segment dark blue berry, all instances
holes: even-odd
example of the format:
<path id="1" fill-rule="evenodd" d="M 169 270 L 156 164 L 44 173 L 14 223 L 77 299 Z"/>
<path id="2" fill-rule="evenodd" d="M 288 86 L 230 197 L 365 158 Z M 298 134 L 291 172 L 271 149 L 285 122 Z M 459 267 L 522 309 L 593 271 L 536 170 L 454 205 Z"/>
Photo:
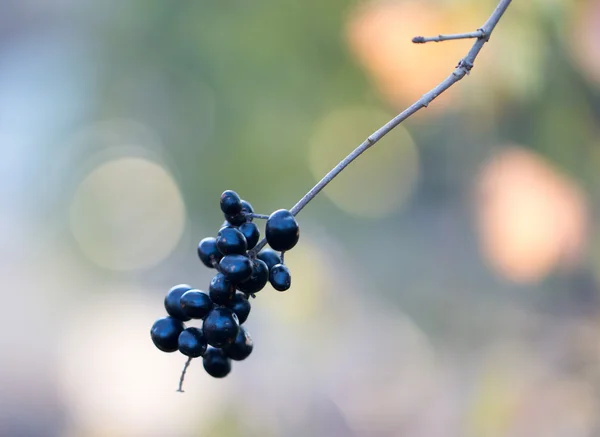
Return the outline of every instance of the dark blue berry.
<path id="1" fill-rule="evenodd" d="M 278 253 L 271 249 L 267 248 L 258 253 L 257 257 L 266 263 L 268 268 L 271 269 L 274 265 L 283 263 L 282 262 L 281 258 Z"/>
<path id="2" fill-rule="evenodd" d="M 227 255 L 222 258 L 219 264 L 220 270 L 228 280 L 235 284 L 243 281 L 249 278 L 252 273 L 252 263 L 248 257 L 243 255 L 235 254 L 233 255 Z"/>
<path id="3" fill-rule="evenodd" d="M 246 239 L 247 243 L 247 249 L 250 250 L 257 244 L 260 238 L 260 232 L 257 225 L 252 222 L 246 222 L 239 227 L 239 231 L 243 234 Z"/>
<path id="4" fill-rule="evenodd" d="M 221 273 L 217 273 L 211 281 L 209 288 L 209 292 L 210 298 L 215 304 L 220 305 L 228 305 L 232 300 L 235 294 L 235 286 Z"/>
<path id="5" fill-rule="evenodd" d="M 210 268 L 213 268 L 213 262 L 219 262 L 223 255 L 219 251 L 216 244 L 216 239 L 211 237 L 202 239 L 198 246 L 198 254 L 203 264 Z"/>
<path id="6" fill-rule="evenodd" d="M 206 372 L 210 375 L 216 378 L 222 378 L 226 376 L 230 373 L 231 369 L 231 361 L 222 349 L 215 348 L 209 347 L 206 351 L 203 358 L 203 366 Z"/>
<path id="7" fill-rule="evenodd" d="M 232 227 L 224 227 L 219 232 L 216 241 L 217 248 L 223 255 L 238 254 L 244 254 L 247 249 L 247 242 L 244 234 L 237 229 Z"/>
<path id="8" fill-rule="evenodd" d="M 284 291 L 289 289 L 291 285 L 291 275 L 288 267 L 283 264 L 277 264 L 270 269 L 269 274 L 269 281 L 272 286 L 279 291 Z"/>
<path id="9" fill-rule="evenodd" d="M 180 304 L 184 314 L 193 319 L 203 319 L 210 311 L 213 307 L 213 303 L 206 293 L 194 289 L 186 292 L 180 297 Z"/>
<path id="10" fill-rule="evenodd" d="M 179 334 L 178 341 L 178 350 L 183 354 L 189 357 L 195 358 L 201 356 L 205 353 L 207 347 L 207 343 L 201 330 L 195 327 L 191 327 L 184 330 Z"/>
<path id="11" fill-rule="evenodd" d="M 181 306 L 180 297 L 186 292 L 193 288 L 188 285 L 184 284 L 180 284 L 170 289 L 166 296 L 164 300 L 164 304 L 165 308 L 169 315 L 182 321 L 187 321 L 191 319 L 184 312 Z"/>
<path id="12" fill-rule="evenodd" d="M 164 352 L 174 352 L 178 350 L 178 338 L 180 334 L 185 328 L 185 326 L 182 321 L 169 316 L 156 320 L 151 329 L 151 338 L 155 346 L 160 350 Z"/>
<path id="13" fill-rule="evenodd" d="M 238 319 L 240 325 L 244 323 L 247 319 L 251 309 L 251 305 L 246 295 L 242 293 L 236 293 L 232 299 L 227 306 L 237 315 Z"/>
<path id="14" fill-rule="evenodd" d="M 245 214 L 241 213 L 238 214 L 234 216 L 226 216 L 226 219 L 228 223 L 232 226 L 239 226 L 244 223 L 246 222 L 246 218 Z"/>
<path id="15" fill-rule="evenodd" d="M 286 251 L 292 249 L 297 243 L 299 239 L 299 226 L 294 216 L 287 210 L 280 209 L 274 212 L 270 215 L 266 223 L 265 234 L 269 246 L 275 250 L 280 251 Z"/>
<path id="16" fill-rule="evenodd" d="M 227 356 L 233 360 L 240 361 L 246 359 L 251 353 L 253 349 L 253 342 L 248 332 L 241 326 L 234 342 L 228 346 L 223 349 Z"/>
<path id="17" fill-rule="evenodd" d="M 239 196 L 235 191 L 228 190 L 223 192 L 220 198 L 220 207 L 223 213 L 227 215 L 235 215 L 241 212 L 242 208 L 241 200 Z"/>
<path id="18" fill-rule="evenodd" d="M 214 347 L 222 347 L 232 343 L 236 338 L 239 328 L 239 322 L 237 317 L 231 309 L 222 307 L 215 307 L 206 317 L 203 324 L 203 332 L 208 344 Z"/>
<path id="19" fill-rule="evenodd" d="M 236 214 L 232 215 L 225 214 L 226 221 L 232 225 L 237 226 L 241 225 L 247 221 L 252 221 L 252 217 L 247 217 L 247 214 L 253 213 L 254 211 L 250 203 L 244 200 L 241 200 L 242 208 L 240 212 Z"/>
<path id="20" fill-rule="evenodd" d="M 247 213 L 249 214 L 254 213 L 254 210 L 251 204 L 245 200 L 241 200 L 242 206 L 242 211 Z M 252 221 L 252 218 L 250 218 L 250 221 Z"/>
<path id="21" fill-rule="evenodd" d="M 265 262 L 259 259 L 256 259 L 253 264 L 252 272 L 250 278 L 245 281 L 241 282 L 236 285 L 237 289 L 247 294 L 252 294 L 262 290 L 268 281 L 269 274 L 269 270 Z"/>
<path id="22" fill-rule="evenodd" d="M 226 221 L 221 225 L 217 234 L 217 239 L 219 235 L 220 236 L 222 231 L 229 228 L 238 229 L 238 227 L 232 225 Z"/>

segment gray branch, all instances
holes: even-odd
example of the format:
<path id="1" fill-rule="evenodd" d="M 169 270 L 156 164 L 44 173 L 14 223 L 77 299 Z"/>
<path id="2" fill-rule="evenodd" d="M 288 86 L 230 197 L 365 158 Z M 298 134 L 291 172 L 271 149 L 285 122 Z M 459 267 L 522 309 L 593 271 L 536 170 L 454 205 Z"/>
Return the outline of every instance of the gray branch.
<path id="1" fill-rule="evenodd" d="M 489 39 L 492 32 L 510 4 L 512 0 L 501 0 L 497 6 L 483 26 L 471 34 L 458 34 L 446 39 L 471 38 L 478 38 L 465 57 L 459 61 L 453 72 L 443 81 L 402 112 L 372 134 L 361 144 L 328 173 L 306 194 L 294 205 L 290 211 L 293 215 L 297 215 L 321 190 L 358 157 L 381 139 L 402 122 L 421 109 L 427 107 L 433 100 L 467 75 L 473 67 L 474 62 L 482 48 Z M 253 249 L 254 254 L 260 251 L 266 244 L 264 237 Z M 426 42 L 418 40 L 414 42 Z"/>

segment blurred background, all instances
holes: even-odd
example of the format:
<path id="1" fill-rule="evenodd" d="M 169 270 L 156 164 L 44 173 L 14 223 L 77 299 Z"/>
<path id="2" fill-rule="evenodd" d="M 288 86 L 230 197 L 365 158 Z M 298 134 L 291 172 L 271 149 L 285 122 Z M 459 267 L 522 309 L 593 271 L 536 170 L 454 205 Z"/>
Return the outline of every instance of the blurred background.
<path id="1" fill-rule="evenodd" d="M 154 320 L 164 315 L 163 298 L 169 288 L 182 282 L 206 290 L 212 274 L 195 256 L 198 240 L 215 234 L 223 220 L 218 203 L 220 192 L 233 188 L 261 214 L 292 206 L 324 174 L 372 132 L 447 76 L 472 44 L 472 40 L 412 45 L 412 36 L 476 30 L 497 4 L 491 0 L 424 0 L 275 2 L 271 0 L 179 1 L 3 0 L 0 21 L 0 196 L 1 280 L 4 310 L 0 323 L 0 435 L 4 437 L 255 436 L 583 437 L 600 435 L 600 219 L 600 0 L 514 0 L 478 59 L 470 76 L 390 134 L 343 173 L 299 215 L 301 243 L 285 257 L 294 278 L 291 290 L 280 294 L 269 286 L 257 296 L 247 325 L 256 345 L 253 354 L 222 381 L 208 377 L 197 360 L 189 368 L 184 395 L 175 392 L 184 357 L 155 350 L 148 332 Z"/>

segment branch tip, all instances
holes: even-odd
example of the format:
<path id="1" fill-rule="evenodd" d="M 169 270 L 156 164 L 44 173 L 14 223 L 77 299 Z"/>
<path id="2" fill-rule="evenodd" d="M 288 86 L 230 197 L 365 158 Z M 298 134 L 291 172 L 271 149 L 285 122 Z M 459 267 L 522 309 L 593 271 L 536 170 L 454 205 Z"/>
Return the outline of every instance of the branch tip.
<path id="1" fill-rule="evenodd" d="M 422 108 L 426 108 L 432 101 L 468 74 L 473 67 L 474 62 L 483 46 L 488 41 L 491 34 L 508 7 L 512 0 L 498 0 L 498 4 L 484 25 L 476 31 L 458 34 L 445 35 L 441 34 L 433 37 L 416 36 L 412 39 L 413 43 L 420 44 L 428 42 L 435 42 L 464 39 L 477 39 L 465 57 L 460 61 L 455 69 L 449 76 L 421 98 L 374 132 L 363 142 L 333 168 L 290 209 L 290 213 L 295 216 L 342 171 L 357 158 L 397 126 Z M 266 245 L 266 238 L 263 238 L 249 253 L 255 254 Z"/>

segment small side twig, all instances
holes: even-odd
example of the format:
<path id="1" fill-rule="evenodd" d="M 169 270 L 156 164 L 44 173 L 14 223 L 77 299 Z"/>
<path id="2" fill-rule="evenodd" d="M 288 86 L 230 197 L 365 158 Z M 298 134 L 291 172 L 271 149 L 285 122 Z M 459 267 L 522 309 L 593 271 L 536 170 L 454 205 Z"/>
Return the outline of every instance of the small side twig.
<path id="1" fill-rule="evenodd" d="M 246 215 L 252 218 L 263 219 L 267 220 L 269 217 L 269 215 L 262 214 L 250 213 Z"/>
<path id="2" fill-rule="evenodd" d="M 430 42 L 440 42 L 452 40 L 466 39 L 475 38 L 486 38 L 486 33 L 481 29 L 476 30 L 478 31 L 463 33 L 446 35 L 442 34 L 435 36 L 429 37 L 417 36 L 412 39 L 412 42 L 419 44 Z"/>
<path id="3" fill-rule="evenodd" d="M 192 357 L 189 357 L 185 364 L 180 377 L 179 384 L 177 391 L 182 393 L 184 392 L 182 389 L 183 384 L 187 370 L 192 360 Z"/>
<path id="4" fill-rule="evenodd" d="M 328 173 L 295 204 L 290 210 L 293 215 L 297 215 L 317 194 L 351 163 L 363 153 L 375 144 L 402 122 L 423 108 L 427 107 L 436 98 L 467 75 L 473 67 L 474 62 L 482 48 L 489 39 L 492 32 L 510 4 L 512 0 L 500 0 L 498 4 L 486 22 L 477 31 L 473 32 L 446 36 L 445 40 L 468 38 L 478 38 L 465 57 L 459 61 L 453 72 L 443 81 L 402 112 L 372 134 Z M 441 34 L 437 37 L 418 37 L 412 40 L 418 43 L 430 41 L 443 40 Z M 257 254 L 267 243 L 264 237 L 252 251 Z"/>

